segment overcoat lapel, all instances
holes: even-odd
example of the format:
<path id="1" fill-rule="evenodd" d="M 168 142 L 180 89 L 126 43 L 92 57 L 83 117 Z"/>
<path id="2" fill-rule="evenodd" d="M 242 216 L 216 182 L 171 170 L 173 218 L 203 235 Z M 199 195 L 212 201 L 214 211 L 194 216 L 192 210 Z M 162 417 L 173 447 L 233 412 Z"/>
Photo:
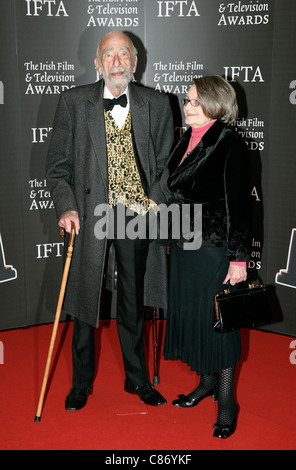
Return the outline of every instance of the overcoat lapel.
<path id="1" fill-rule="evenodd" d="M 149 131 L 150 127 L 149 122 L 149 103 L 143 100 L 142 96 L 137 92 L 137 88 L 131 84 L 129 88 L 130 92 L 130 105 L 132 120 L 132 128 L 134 137 L 134 141 L 136 146 L 136 150 L 140 165 L 141 169 L 144 173 L 148 186 L 151 184 L 150 179 L 149 152 L 149 146 L 147 149 L 147 142 L 149 142 Z"/>
<path id="2" fill-rule="evenodd" d="M 95 84 L 93 90 L 93 94 L 90 94 L 87 104 L 87 117 L 89 130 L 93 145 L 95 153 L 97 157 L 100 169 L 106 188 L 108 187 L 108 165 L 107 154 L 106 139 L 105 126 L 103 102 L 103 81 L 101 80 Z"/>

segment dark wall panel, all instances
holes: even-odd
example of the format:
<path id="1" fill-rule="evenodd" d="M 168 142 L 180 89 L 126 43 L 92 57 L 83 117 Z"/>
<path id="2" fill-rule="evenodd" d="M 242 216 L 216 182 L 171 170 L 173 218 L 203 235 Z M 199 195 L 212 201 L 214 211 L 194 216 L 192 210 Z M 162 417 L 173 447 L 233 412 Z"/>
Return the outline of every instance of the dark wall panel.
<path id="1" fill-rule="evenodd" d="M 98 80 L 93 61 L 98 41 L 108 32 L 115 29 L 129 31 L 139 52 L 139 63 L 136 75 L 137 81 L 169 94 L 173 109 L 177 136 L 184 131 L 184 123 L 180 103 L 196 75 L 220 74 L 230 81 L 236 90 L 240 107 L 240 117 L 233 125 L 248 144 L 252 166 L 252 194 L 254 214 L 252 253 L 249 268 L 250 278 L 258 278 L 272 287 L 278 300 L 283 320 L 270 326 L 272 331 L 296 336 L 296 323 L 294 315 L 296 275 L 292 257 L 289 282 L 282 282 L 287 266 L 295 219 L 295 167 L 293 130 L 295 126 L 296 74 L 293 52 L 296 5 L 292 0 L 268 0 L 229 2 L 200 0 L 172 1 L 142 0 L 61 0 L 49 1 L 17 0 L 8 2 L 1 0 L 1 47 L 0 96 L 1 136 L 0 184 L 0 235 L 0 289 L 1 301 L 0 330 L 53 321 L 61 279 L 63 242 L 59 235 L 54 209 L 46 184 L 44 167 L 55 109 L 61 90 Z M 110 315 L 115 316 L 113 301 Z"/>

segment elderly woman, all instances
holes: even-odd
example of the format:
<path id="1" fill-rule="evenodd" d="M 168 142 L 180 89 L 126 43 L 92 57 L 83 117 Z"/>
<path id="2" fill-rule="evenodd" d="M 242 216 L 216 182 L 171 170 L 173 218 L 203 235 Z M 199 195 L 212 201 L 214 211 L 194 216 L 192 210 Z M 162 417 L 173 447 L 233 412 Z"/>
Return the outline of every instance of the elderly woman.
<path id="1" fill-rule="evenodd" d="M 184 408 L 194 407 L 204 398 L 215 395 L 218 399 L 218 417 L 214 429 L 214 437 L 228 438 L 236 429 L 237 410 L 233 390 L 233 382 L 236 363 L 240 360 L 240 335 L 239 331 L 221 334 L 213 331 L 214 294 L 223 291 L 223 284 L 228 281 L 234 286 L 247 278 L 246 263 L 248 259 L 248 248 L 250 236 L 250 205 L 249 168 L 247 147 L 239 135 L 227 125 L 237 117 L 238 109 L 235 92 L 226 80 L 218 76 L 209 76 L 195 79 L 186 96 L 183 110 L 188 128 L 177 144 L 170 157 L 168 167 L 162 176 L 161 185 L 168 204 L 200 204 L 202 208 L 202 241 L 199 249 L 185 249 L 182 240 L 172 240 L 171 248 L 169 301 L 164 349 L 164 358 L 170 360 L 181 360 L 200 376 L 200 382 L 196 389 L 187 395 L 180 395 L 172 404 L 177 407 Z"/>

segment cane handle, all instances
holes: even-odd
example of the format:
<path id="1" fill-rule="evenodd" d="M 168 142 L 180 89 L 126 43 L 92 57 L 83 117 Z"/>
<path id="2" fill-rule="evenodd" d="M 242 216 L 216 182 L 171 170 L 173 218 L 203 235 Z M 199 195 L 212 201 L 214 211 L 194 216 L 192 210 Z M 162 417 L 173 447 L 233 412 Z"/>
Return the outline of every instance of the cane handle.
<path id="1" fill-rule="evenodd" d="M 71 230 L 70 235 L 69 246 L 73 246 L 74 244 L 75 235 L 76 231 L 75 223 L 72 220 L 71 222 Z"/>
<path id="2" fill-rule="evenodd" d="M 76 229 L 75 224 L 72 220 L 71 222 L 71 226 L 70 239 L 70 245 L 73 245 L 74 240 L 75 236 Z M 65 229 L 61 227 L 60 230 L 60 237 L 64 239 L 65 237 Z"/>

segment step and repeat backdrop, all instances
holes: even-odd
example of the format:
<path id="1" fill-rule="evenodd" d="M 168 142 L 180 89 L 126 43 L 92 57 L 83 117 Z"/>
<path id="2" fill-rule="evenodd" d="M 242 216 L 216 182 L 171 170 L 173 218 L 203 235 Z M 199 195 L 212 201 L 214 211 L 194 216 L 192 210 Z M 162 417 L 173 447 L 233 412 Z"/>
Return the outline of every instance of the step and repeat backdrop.
<path id="1" fill-rule="evenodd" d="M 267 330 L 296 337 L 296 170 L 295 145 L 296 77 L 295 44 L 296 1 L 292 0 L 242 0 L 238 1 L 202 0 L 1 0 L 0 35 L 1 60 L 0 79 L 1 156 L 0 163 L 0 330 L 53 322 L 61 280 L 63 241 L 60 237 L 53 203 L 47 185 L 45 173 L 45 160 L 50 139 L 54 114 L 60 93 L 64 90 L 96 81 L 98 77 L 93 62 L 98 41 L 110 30 L 120 30 L 130 33 L 139 54 L 139 64 L 135 77 L 136 81 L 170 95 L 177 137 L 184 131 L 181 102 L 195 77 L 216 74 L 225 77 L 236 89 L 240 111 L 239 119 L 232 125 L 248 144 L 252 168 L 252 194 L 254 217 L 251 259 L 249 263 L 249 277 L 258 279 L 269 286 L 279 318 Z"/>

